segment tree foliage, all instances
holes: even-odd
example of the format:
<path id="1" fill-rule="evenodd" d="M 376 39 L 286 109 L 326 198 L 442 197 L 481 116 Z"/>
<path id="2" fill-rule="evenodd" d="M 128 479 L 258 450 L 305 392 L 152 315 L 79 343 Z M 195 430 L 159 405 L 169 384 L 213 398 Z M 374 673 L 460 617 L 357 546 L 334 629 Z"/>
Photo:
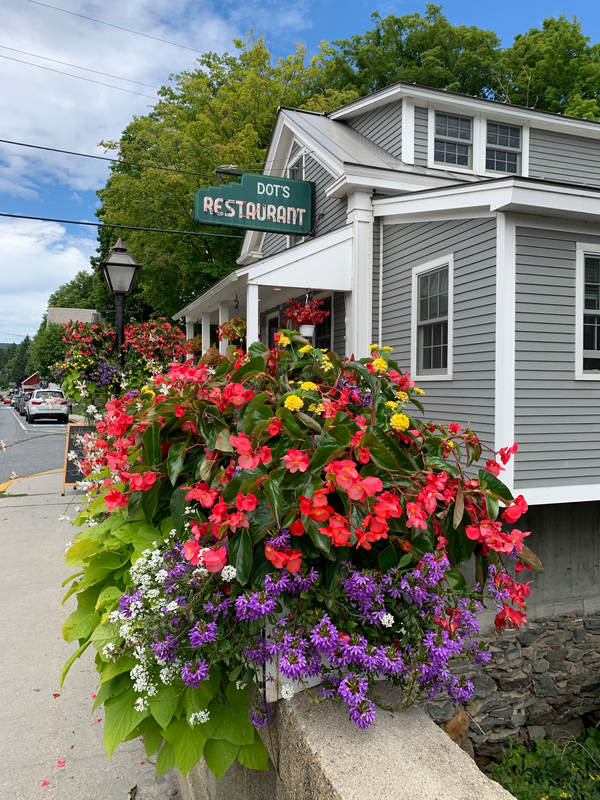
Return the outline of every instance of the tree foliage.
<path id="1" fill-rule="evenodd" d="M 32 341 L 28 352 L 27 369 L 28 374 L 32 374 L 37 370 L 40 374 L 41 378 L 48 381 L 54 379 L 50 368 L 55 364 L 63 360 L 66 352 L 67 346 L 63 339 L 63 329 L 61 325 L 53 323 L 47 324 L 47 317 L 45 314 L 42 322 Z"/>
<path id="2" fill-rule="evenodd" d="M 17 346 L 14 354 L 6 364 L 5 373 L 6 382 L 9 383 L 28 377 L 27 370 L 28 354 L 31 343 L 30 337 L 26 336 Z"/>

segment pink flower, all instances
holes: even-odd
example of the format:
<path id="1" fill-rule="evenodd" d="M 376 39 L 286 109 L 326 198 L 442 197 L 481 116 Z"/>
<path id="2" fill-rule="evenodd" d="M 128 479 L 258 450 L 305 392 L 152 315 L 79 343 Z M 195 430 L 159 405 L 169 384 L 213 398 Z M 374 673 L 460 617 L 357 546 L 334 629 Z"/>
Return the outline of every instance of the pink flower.
<path id="1" fill-rule="evenodd" d="M 198 500 L 204 508 L 212 508 L 218 495 L 218 490 L 211 490 L 208 484 L 204 483 L 200 483 L 195 486 L 188 491 L 185 497 L 186 501 L 192 499 Z"/>
<path id="2" fill-rule="evenodd" d="M 225 548 L 221 547 L 216 550 L 204 550 L 202 553 L 202 560 L 204 565 L 208 572 L 213 573 L 221 571 L 225 565 L 227 560 L 227 552 Z"/>
<path id="3" fill-rule="evenodd" d="M 359 502 L 364 502 L 367 497 L 373 497 L 376 492 L 380 492 L 383 487 L 381 480 L 375 477 L 369 476 L 370 477 L 360 478 L 349 486 L 347 489 L 348 497 Z"/>
<path id="4" fill-rule="evenodd" d="M 286 455 L 280 460 L 284 460 L 286 468 L 292 473 L 299 471 L 302 473 L 308 469 L 309 463 L 309 459 L 307 454 L 297 449 L 290 449 Z"/>
<path id="5" fill-rule="evenodd" d="M 502 514 L 502 518 L 511 524 L 514 524 L 520 517 L 524 513 L 528 510 L 528 506 L 523 496 L 519 495 L 514 501 L 514 504 L 506 509 Z"/>
<path id="6" fill-rule="evenodd" d="M 236 508 L 240 511 L 244 511 L 249 512 L 254 510 L 258 504 L 258 499 L 255 494 L 250 494 L 245 497 L 242 493 L 238 493 L 236 499 Z"/>
<path id="7" fill-rule="evenodd" d="M 427 527 L 427 514 L 421 506 L 420 504 L 413 502 L 407 502 L 406 507 L 407 521 L 406 523 L 408 527 L 413 527 L 416 529 L 421 529 L 425 530 Z"/>
<path id="8" fill-rule="evenodd" d="M 231 435 L 229 440 L 231 445 L 235 448 L 236 452 L 241 455 L 248 455 L 252 453 L 253 449 L 252 443 L 246 434 L 240 432 L 239 436 Z"/>
<path id="9" fill-rule="evenodd" d="M 490 459 L 486 462 L 485 469 L 497 478 L 501 471 L 504 471 L 504 467 L 503 467 L 494 460 Z"/>
<path id="10" fill-rule="evenodd" d="M 125 494 L 115 489 L 113 489 L 107 493 L 105 497 L 104 504 L 110 512 L 116 508 L 122 509 L 127 507 L 128 503 L 128 495 Z"/>

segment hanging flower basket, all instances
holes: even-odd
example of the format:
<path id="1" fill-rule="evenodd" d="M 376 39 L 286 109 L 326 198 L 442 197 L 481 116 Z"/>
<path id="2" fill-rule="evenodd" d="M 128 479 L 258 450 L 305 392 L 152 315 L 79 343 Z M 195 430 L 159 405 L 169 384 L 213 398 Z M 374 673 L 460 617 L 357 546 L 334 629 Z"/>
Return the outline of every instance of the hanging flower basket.
<path id="1" fill-rule="evenodd" d="M 299 326 L 299 331 L 301 335 L 308 338 L 312 338 L 314 334 L 315 329 L 315 325 L 304 324 Z"/>
<path id="2" fill-rule="evenodd" d="M 247 331 L 246 318 L 235 317 L 220 325 L 217 328 L 219 340 L 220 342 L 224 339 L 239 341 L 246 339 Z"/>
<path id="3" fill-rule="evenodd" d="M 312 336 L 314 332 L 314 326 L 320 323 L 329 315 L 329 311 L 324 311 L 319 307 L 323 305 L 323 300 L 314 300 L 309 302 L 304 305 L 297 299 L 293 299 L 286 302 L 286 319 L 294 325 L 298 329 L 302 335 L 308 335 Z M 313 332 L 305 334 L 302 330 L 302 326 L 312 326 Z"/>

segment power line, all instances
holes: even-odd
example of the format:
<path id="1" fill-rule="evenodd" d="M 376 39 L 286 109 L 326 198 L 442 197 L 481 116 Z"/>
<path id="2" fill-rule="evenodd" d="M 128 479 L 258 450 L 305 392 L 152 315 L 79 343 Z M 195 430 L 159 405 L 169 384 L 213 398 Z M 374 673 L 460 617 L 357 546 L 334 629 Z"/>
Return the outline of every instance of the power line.
<path id="1" fill-rule="evenodd" d="M 0 334 L 3 335 L 12 336 L 16 336 L 20 338 L 26 338 L 26 335 L 19 334 L 6 332 L 0 331 Z"/>
<path id="2" fill-rule="evenodd" d="M 204 55 L 204 52 L 182 44 L 173 42 L 157 37 L 120 26 L 67 10 L 34 0 L 27 0 L 29 2 L 81 18 L 101 24 L 147 38 L 174 46 Z"/>
<path id="3" fill-rule="evenodd" d="M 12 57 L 0 54 L 0 58 L 2 58 L 56 73 L 68 76 L 99 85 L 148 98 L 156 102 L 157 98 L 155 97 L 131 90 L 125 88 L 107 84 L 102 82 L 65 72 L 41 65 L 36 64 Z M 33 0 L 28 1 L 33 2 Z"/>
<path id="4" fill-rule="evenodd" d="M 20 50 L 6 46 L 0 45 L 0 49 L 3 49 L 37 58 L 86 71 L 96 74 L 132 83 L 150 88 L 159 89 L 162 87 L 147 84 L 142 82 L 103 72 L 62 61 Z"/>
<path id="5" fill-rule="evenodd" d="M 204 233 L 196 231 L 182 231 L 169 229 L 151 228 L 113 224 L 78 221 L 30 216 L 0 212 L 0 217 L 4 217 L 31 220 L 54 222 L 58 223 L 97 227 L 98 229 L 105 228 L 164 233 L 216 238 L 242 239 L 243 236 L 224 234 L 208 233 Z"/>

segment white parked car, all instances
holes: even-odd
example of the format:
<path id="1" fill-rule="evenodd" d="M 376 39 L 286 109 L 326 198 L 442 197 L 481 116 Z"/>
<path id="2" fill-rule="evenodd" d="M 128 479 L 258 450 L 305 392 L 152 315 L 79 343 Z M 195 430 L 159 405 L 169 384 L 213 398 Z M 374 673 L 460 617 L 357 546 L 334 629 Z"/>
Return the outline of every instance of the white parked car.
<path id="1" fill-rule="evenodd" d="M 32 424 L 38 419 L 49 418 L 64 422 L 68 422 L 69 418 L 69 412 L 68 401 L 62 390 L 39 389 L 34 391 L 25 406 L 25 415 L 28 423 Z"/>

